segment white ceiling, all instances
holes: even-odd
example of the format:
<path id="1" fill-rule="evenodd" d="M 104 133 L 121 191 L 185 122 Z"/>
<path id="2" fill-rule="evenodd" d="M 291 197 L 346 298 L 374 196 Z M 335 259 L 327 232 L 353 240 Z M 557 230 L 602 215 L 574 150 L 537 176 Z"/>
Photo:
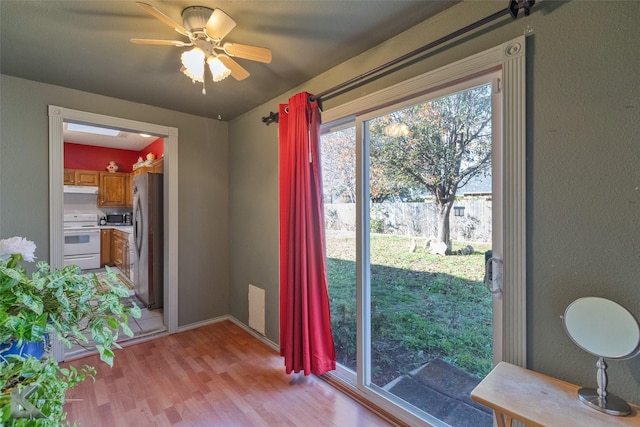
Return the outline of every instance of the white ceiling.
<path id="1" fill-rule="evenodd" d="M 144 135 L 121 130 L 115 136 L 101 135 L 79 131 L 68 130 L 68 123 L 65 122 L 63 128 L 63 138 L 65 142 L 86 145 L 105 147 L 128 150 L 140 151 L 157 139 L 157 136 Z"/>
<path id="2" fill-rule="evenodd" d="M 151 16 L 130 0 L 69 0 L 63 1 L 41 0 L 0 0 L 0 71 L 5 74 L 202 116 L 230 120 L 399 33 L 454 4 L 456 0 L 441 1 L 321 0 L 295 1 L 189 0 L 146 0 L 176 22 L 181 23 L 181 10 L 193 4 L 221 8 L 236 21 L 238 26 L 223 40 L 266 47 L 272 50 L 273 60 L 268 64 L 237 59 L 252 75 L 240 82 L 230 77 L 218 83 L 207 82 L 207 95 L 201 95 L 202 84 L 194 84 L 180 72 L 180 54 L 186 47 L 135 45 L 128 39 L 141 38 L 187 40 L 166 24 Z"/>

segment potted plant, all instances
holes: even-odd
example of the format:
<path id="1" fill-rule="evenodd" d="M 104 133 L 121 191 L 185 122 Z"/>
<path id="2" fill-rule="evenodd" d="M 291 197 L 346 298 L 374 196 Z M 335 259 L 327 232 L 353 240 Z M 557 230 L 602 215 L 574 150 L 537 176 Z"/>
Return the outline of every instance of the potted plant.
<path id="1" fill-rule="evenodd" d="M 141 311 L 137 305 L 124 305 L 122 299 L 129 296 L 129 289 L 120 283 L 113 272 L 107 268 L 107 279 L 99 278 L 94 274 L 83 274 L 78 266 L 72 265 L 53 271 L 46 262 L 37 261 L 35 271 L 29 276 L 21 261 L 34 262 L 35 244 L 21 237 L 0 240 L 0 413 L 2 424 L 23 425 L 30 413 L 40 418 L 28 425 L 60 425 L 66 416 L 63 410 L 65 391 L 89 376 L 93 376 L 96 370 L 86 365 L 79 372 L 72 368 L 61 368 L 49 353 L 49 337 L 54 337 L 69 347 L 74 343 L 89 349 L 94 348 L 99 352 L 101 360 L 112 366 L 114 357 L 113 348 L 120 348 L 116 341 L 120 330 L 131 338 L 133 334 L 127 323 L 129 316 L 140 317 Z M 33 355 L 29 352 L 38 345 L 44 350 Z"/>

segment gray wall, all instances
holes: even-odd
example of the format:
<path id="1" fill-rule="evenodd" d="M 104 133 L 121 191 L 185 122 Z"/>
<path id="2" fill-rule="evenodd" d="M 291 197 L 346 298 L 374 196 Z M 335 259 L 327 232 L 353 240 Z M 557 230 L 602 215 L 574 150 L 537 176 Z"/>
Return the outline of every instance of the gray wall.
<path id="1" fill-rule="evenodd" d="M 275 342 L 279 342 L 279 302 L 278 281 L 279 259 L 278 192 L 277 126 L 257 126 L 260 111 L 255 111 L 243 119 L 233 122 L 230 126 L 229 175 L 230 182 L 229 197 L 230 208 L 229 227 L 231 238 L 229 247 L 230 269 L 233 273 L 229 290 L 230 314 L 248 325 L 248 284 L 265 289 L 265 331 L 267 338 Z"/>
<path id="2" fill-rule="evenodd" d="M 640 319 L 640 141 L 640 88 L 637 75 L 640 65 L 640 38 L 637 31 L 640 2 L 538 2 L 531 16 L 513 21 L 507 18 L 436 52 L 406 68 L 325 103 L 325 109 L 520 36 L 529 24 L 534 33 L 527 38 L 527 173 L 528 367 L 580 385 L 595 386 L 595 358 L 578 349 L 564 333 L 560 317 L 567 305 L 576 298 L 589 295 L 608 297 L 621 303 Z M 475 2 L 461 4 L 370 51 L 367 55 L 356 57 L 231 122 L 229 159 L 230 181 L 230 313 L 242 321 L 247 322 L 247 287 L 250 282 L 266 290 L 267 308 L 266 337 L 278 342 L 278 232 L 277 133 L 275 125 L 265 126 L 260 119 L 301 89 L 315 94 L 505 7 L 505 2 Z M 609 362 L 610 391 L 640 404 L 640 357 L 627 361 Z"/>
<path id="3" fill-rule="evenodd" d="M 0 81 L 2 93 L 0 106 L 0 237 L 19 235 L 34 241 L 37 246 L 36 256 L 41 260 L 49 260 L 49 236 L 48 103 L 68 108 L 174 127 L 179 130 L 179 231 L 179 327 L 228 313 L 228 161 L 228 124 L 219 121 L 88 93 L 2 75 Z"/>

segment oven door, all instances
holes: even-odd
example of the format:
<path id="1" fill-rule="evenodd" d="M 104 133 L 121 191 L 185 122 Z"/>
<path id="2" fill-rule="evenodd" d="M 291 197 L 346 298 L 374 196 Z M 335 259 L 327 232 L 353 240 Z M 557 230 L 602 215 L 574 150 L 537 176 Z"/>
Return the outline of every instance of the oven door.
<path id="1" fill-rule="evenodd" d="M 100 228 L 93 228 L 89 229 L 64 229 L 64 253 L 65 257 L 71 255 L 77 255 L 100 254 Z"/>
<path id="2" fill-rule="evenodd" d="M 83 270 L 97 269 L 100 268 L 100 255 L 98 252 L 97 254 L 75 255 L 64 255 L 64 266 L 73 265 L 77 265 Z"/>

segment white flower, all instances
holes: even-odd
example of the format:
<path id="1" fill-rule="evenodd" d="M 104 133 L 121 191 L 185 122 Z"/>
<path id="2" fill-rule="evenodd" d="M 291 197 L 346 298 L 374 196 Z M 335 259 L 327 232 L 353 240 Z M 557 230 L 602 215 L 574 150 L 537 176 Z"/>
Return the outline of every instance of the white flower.
<path id="1" fill-rule="evenodd" d="M 34 255 L 36 246 L 33 242 L 21 237 L 15 237 L 0 240 L 0 261 L 5 261 L 11 258 L 12 255 L 16 254 L 20 254 L 25 262 L 33 262 L 36 258 Z"/>

